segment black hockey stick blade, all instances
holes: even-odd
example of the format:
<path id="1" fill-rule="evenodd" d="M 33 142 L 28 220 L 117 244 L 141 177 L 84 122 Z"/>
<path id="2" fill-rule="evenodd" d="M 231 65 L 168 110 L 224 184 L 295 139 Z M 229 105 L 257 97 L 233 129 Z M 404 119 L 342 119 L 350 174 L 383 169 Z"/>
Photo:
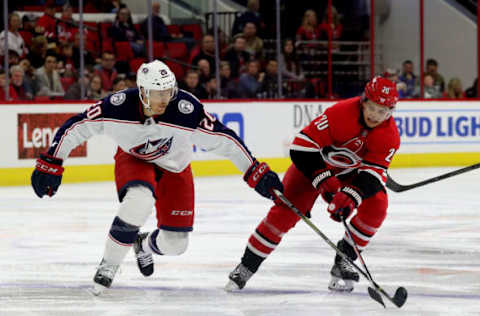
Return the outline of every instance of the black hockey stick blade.
<path id="1" fill-rule="evenodd" d="M 402 192 L 432 183 L 451 177 L 468 172 L 469 171 L 474 170 L 480 168 L 480 163 L 478 163 L 473 165 L 462 168 L 428 179 L 415 183 L 408 185 L 404 185 L 400 184 L 395 181 L 387 174 L 387 178 L 386 187 L 395 192 Z"/>
<path id="2" fill-rule="evenodd" d="M 386 306 L 383 300 L 378 291 L 377 291 L 371 287 L 368 287 L 368 292 L 370 297 L 374 300 L 381 304 L 385 309 L 386 307 Z"/>
<path id="3" fill-rule="evenodd" d="M 394 296 L 392 300 L 395 305 L 400 308 L 401 307 L 405 304 L 406 300 L 407 300 L 408 294 L 407 290 L 403 287 L 399 287 L 396 291 Z"/>

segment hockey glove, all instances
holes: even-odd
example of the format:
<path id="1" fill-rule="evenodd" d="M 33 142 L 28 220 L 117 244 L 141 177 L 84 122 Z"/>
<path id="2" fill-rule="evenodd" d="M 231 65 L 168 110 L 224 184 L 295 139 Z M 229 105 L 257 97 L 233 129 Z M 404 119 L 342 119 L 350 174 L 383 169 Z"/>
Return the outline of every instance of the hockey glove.
<path id="1" fill-rule="evenodd" d="M 328 207 L 328 211 L 331 215 L 329 217 L 336 221 L 339 222 L 343 219 L 341 218 L 347 219 L 353 210 L 359 206 L 362 202 L 362 198 L 361 195 L 357 189 L 351 186 L 345 186 L 340 189 L 340 192 L 336 193 Z"/>
<path id="2" fill-rule="evenodd" d="M 341 187 L 341 183 L 335 175 L 333 175 L 331 171 L 327 169 L 323 169 L 318 171 L 315 176 L 313 182 L 312 180 L 312 185 L 318 190 L 322 197 L 325 202 L 330 203 L 332 200 L 334 195 L 339 191 Z"/>
<path id="3" fill-rule="evenodd" d="M 243 179 L 247 182 L 249 186 L 253 188 L 261 195 L 269 199 L 273 200 L 277 199 L 274 193 L 273 194 L 273 189 L 276 189 L 283 193 L 283 185 L 280 180 L 278 176 L 275 172 L 271 171 L 268 165 L 265 162 L 259 163 L 256 159 L 245 173 Z"/>
<path id="4" fill-rule="evenodd" d="M 37 196 L 41 198 L 45 195 L 52 196 L 55 194 L 61 182 L 62 176 L 64 169 L 62 166 L 63 160 L 46 154 L 41 154 L 36 163 L 36 167 L 32 174 L 31 179 L 31 183 L 34 190 Z"/>

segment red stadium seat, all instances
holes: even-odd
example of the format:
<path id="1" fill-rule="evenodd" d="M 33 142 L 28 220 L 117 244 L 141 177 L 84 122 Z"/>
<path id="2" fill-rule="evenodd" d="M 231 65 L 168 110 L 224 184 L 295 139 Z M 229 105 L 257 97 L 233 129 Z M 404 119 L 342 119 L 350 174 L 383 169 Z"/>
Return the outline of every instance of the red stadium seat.
<path id="1" fill-rule="evenodd" d="M 160 59 L 164 57 L 165 57 L 165 44 L 162 42 L 158 41 L 154 41 L 153 44 L 153 57 L 156 58 Z M 149 41 L 146 41 L 145 51 L 148 53 L 148 47 Z"/>
<path id="2" fill-rule="evenodd" d="M 188 32 L 189 33 L 191 33 L 193 38 L 196 40 L 201 40 L 201 39 L 203 36 L 203 31 L 200 24 L 185 24 L 181 26 L 181 28 L 184 34 Z"/>
<path id="3" fill-rule="evenodd" d="M 176 34 L 181 34 L 181 31 L 179 26 L 174 24 L 170 25 L 167 25 L 167 29 L 169 34 L 171 35 Z"/>
<path id="4" fill-rule="evenodd" d="M 113 54 L 114 50 L 113 47 L 113 43 L 111 39 L 104 39 L 102 42 L 102 53 L 105 52 L 112 52 Z"/>
<path id="5" fill-rule="evenodd" d="M 186 61 L 188 53 L 186 45 L 184 42 L 167 42 L 167 49 L 169 57 L 175 59 Z"/>
<path id="6" fill-rule="evenodd" d="M 130 59 L 134 58 L 134 53 L 131 47 L 129 42 L 123 41 L 121 42 L 115 42 L 114 44 L 116 56 L 117 61 L 129 61 Z"/>
<path id="7" fill-rule="evenodd" d="M 129 60 L 130 71 L 135 72 L 137 72 L 138 68 L 146 61 L 144 58 L 134 58 Z"/>
<path id="8" fill-rule="evenodd" d="M 177 81 L 181 81 L 183 78 L 185 74 L 185 71 L 181 65 L 177 63 L 168 60 L 164 62 L 171 70 L 175 75 L 177 80 Z"/>

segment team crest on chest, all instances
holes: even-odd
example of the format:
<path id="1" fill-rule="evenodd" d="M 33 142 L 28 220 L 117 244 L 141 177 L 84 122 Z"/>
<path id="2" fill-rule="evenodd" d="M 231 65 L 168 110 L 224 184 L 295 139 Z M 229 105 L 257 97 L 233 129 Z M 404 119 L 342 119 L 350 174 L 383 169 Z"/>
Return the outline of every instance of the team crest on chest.
<path id="1" fill-rule="evenodd" d="M 193 104 L 192 103 L 185 100 L 180 100 L 178 104 L 179 111 L 184 114 L 189 114 L 193 112 L 194 108 Z"/>
<path id="2" fill-rule="evenodd" d="M 113 105 L 117 106 L 123 104 L 126 99 L 126 94 L 122 92 L 118 93 L 116 93 L 111 96 L 110 99 L 110 103 Z"/>
<path id="3" fill-rule="evenodd" d="M 129 151 L 132 155 L 140 159 L 148 161 L 154 160 L 163 156 L 168 153 L 171 147 L 173 141 L 173 137 L 168 138 L 162 138 L 154 140 L 147 139 L 146 143 L 133 147 Z"/>

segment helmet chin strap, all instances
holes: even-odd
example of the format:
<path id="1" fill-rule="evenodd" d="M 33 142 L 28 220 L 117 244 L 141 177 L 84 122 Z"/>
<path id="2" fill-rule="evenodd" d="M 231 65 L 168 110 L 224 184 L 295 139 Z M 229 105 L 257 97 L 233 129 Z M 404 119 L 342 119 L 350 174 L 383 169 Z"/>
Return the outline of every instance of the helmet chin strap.
<path id="1" fill-rule="evenodd" d="M 143 90 L 145 94 L 147 101 L 147 102 L 144 101 L 142 93 L 142 89 L 139 89 L 139 91 L 140 99 L 143 105 L 146 110 L 153 113 L 153 110 L 150 105 L 150 99 L 149 94 L 150 90 L 146 90 L 144 87 Z"/>

